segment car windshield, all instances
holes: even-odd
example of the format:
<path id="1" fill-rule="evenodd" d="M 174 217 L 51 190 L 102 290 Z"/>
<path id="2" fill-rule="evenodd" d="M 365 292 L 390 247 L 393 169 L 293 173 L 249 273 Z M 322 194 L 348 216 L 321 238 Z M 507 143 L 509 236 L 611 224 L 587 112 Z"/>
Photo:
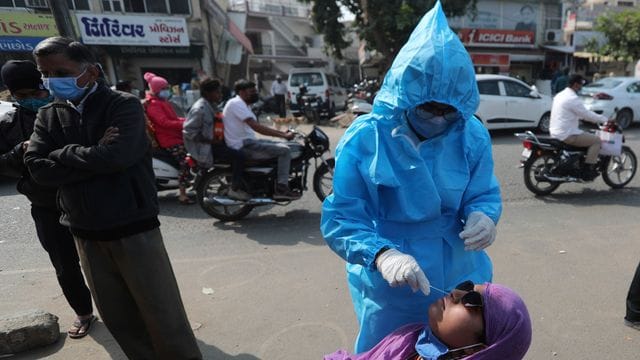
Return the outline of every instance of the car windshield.
<path id="1" fill-rule="evenodd" d="M 588 88 L 609 89 L 615 88 L 616 87 L 622 83 L 622 81 L 621 80 L 613 79 L 609 79 L 605 78 L 605 79 L 598 80 L 597 82 L 589 84 L 584 86 L 585 90 Z"/>
<path id="2" fill-rule="evenodd" d="M 321 73 L 317 72 L 310 72 L 306 73 L 296 73 L 291 75 L 290 86 L 295 87 L 299 86 L 299 85 L 303 84 L 307 86 L 320 86 L 324 85 L 323 80 Z"/>

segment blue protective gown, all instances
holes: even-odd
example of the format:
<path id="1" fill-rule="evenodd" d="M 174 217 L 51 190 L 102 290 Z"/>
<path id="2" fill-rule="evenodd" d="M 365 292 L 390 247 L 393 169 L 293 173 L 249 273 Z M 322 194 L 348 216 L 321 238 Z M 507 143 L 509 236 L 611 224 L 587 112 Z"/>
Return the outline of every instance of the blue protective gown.
<path id="1" fill-rule="evenodd" d="M 492 280 L 492 263 L 484 251 L 465 251 L 463 242 L 458 235 L 463 226 L 463 221 L 472 211 L 481 211 L 497 223 L 501 212 L 501 200 L 498 182 L 494 175 L 490 137 L 482 123 L 473 116 L 479 102 L 474 70 L 469 56 L 455 34 L 449 28 L 439 2 L 423 18 L 397 56 L 375 100 L 373 113 L 358 118 L 348 129 L 338 145 L 332 195 L 323 202 L 321 230 L 329 246 L 347 262 L 348 282 L 360 329 L 355 348 L 356 354 L 368 350 L 385 336 L 404 324 L 428 321 L 428 306 L 443 295 L 433 290 L 428 297 L 420 292 L 413 293 L 409 286 L 391 288 L 375 268 L 375 256 L 384 247 L 394 248 L 415 258 L 433 286 L 449 291 L 464 279 L 479 283 Z M 440 135 L 421 142 L 407 125 L 405 111 L 429 100 L 452 105 L 458 109 L 461 118 Z"/>

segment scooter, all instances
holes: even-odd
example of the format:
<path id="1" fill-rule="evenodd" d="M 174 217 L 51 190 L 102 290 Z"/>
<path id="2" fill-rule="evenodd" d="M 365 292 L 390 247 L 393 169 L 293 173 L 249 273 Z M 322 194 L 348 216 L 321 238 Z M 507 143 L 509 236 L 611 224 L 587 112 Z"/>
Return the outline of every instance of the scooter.
<path id="1" fill-rule="evenodd" d="M 158 191 L 169 190 L 174 190 L 179 188 L 179 165 L 175 158 L 165 150 L 158 147 L 154 147 L 152 155 L 152 165 L 156 181 L 156 187 Z M 190 167 L 192 176 L 191 180 L 194 184 L 197 183 L 199 174 L 196 169 L 197 169 L 196 162 L 187 154 L 186 160 Z"/>

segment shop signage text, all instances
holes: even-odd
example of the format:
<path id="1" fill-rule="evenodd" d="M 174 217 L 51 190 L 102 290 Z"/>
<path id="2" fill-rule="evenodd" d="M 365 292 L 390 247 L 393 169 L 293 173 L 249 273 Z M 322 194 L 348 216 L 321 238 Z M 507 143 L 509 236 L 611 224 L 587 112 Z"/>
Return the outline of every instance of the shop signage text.
<path id="1" fill-rule="evenodd" d="M 500 30 L 498 29 L 461 29 L 457 32 L 461 40 L 465 45 L 476 46 L 519 46 L 530 47 L 535 45 L 535 33 L 531 31 Z"/>
<path id="2" fill-rule="evenodd" d="M 108 46 L 104 48 L 109 54 L 117 56 L 155 57 L 166 57 L 183 58 L 202 57 L 202 47 L 192 45 L 189 47 L 166 47 L 148 46 L 144 47 L 128 46 Z"/>
<path id="3" fill-rule="evenodd" d="M 52 15 L 42 15 L 13 12 L 0 12 L 0 37 L 37 37 L 42 38 L 59 35 Z"/>
<path id="4" fill-rule="evenodd" d="M 31 52 L 36 46 L 40 42 L 45 38 L 23 37 L 14 37 L 0 36 L 0 52 Z"/>
<path id="5" fill-rule="evenodd" d="M 82 39 L 85 44 L 106 45 L 170 46 L 190 46 L 185 18 L 175 17 L 126 16 L 112 16 L 93 14 L 76 14 Z"/>

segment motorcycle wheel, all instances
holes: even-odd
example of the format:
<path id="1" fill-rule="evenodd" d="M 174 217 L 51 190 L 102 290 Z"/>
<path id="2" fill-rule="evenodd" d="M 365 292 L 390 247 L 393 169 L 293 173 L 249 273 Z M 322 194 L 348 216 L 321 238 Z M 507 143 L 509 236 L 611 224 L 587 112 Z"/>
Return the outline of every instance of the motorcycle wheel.
<path id="1" fill-rule="evenodd" d="M 633 178 L 637 170 L 637 160 L 636 156 L 630 148 L 623 145 L 621 154 L 618 156 L 611 156 L 606 162 L 602 175 L 604 182 L 610 187 L 614 189 L 621 188 L 628 184 Z"/>
<path id="2" fill-rule="evenodd" d="M 215 170 L 205 174 L 199 183 L 196 190 L 198 203 L 203 210 L 209 215 L 223 221 L 234 221 L 239 220 L 247 216 L 254 207 L 250 205 L 218 205 L 204 200 L 214 196 L 224 196 L 231 186 L 231 175 L 230 171 L 220 170 Z"/>
<path id="3" fill-rule="evenodd" d="M 537 195 L 549 195 L 559 187 L 560 183 L 547 180 L 540 179 L 541 175 L 544 171 L 549 171 L 556 163 L 555 158 L 550 154 L 542 154 L 540 157 L 535 155 L 526 162 L 524 168 L 524 182 L 528 190 Z"/>
<path id="4" fill-rule="evenodd" d="M 317 168 L 314 174 L 313 181 L 313 187 L 316 194 L 320 201 L 324 201 L 325 198 L 332 193 L 333 187 L 332 183 L 333 181 L 333 170 L 335 167 L 335 159 L 331 158 L 326 160 L 327 164 L 323 163 Z M 327 163 L 329 166 L 328 168 Z"/>

